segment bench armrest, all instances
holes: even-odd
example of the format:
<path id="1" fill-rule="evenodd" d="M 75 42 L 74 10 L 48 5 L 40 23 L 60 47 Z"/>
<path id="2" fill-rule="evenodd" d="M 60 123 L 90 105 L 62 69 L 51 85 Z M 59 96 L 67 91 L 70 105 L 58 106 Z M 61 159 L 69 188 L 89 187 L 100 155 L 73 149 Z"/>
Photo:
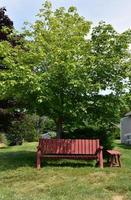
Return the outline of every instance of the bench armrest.
<path id="1" fill-rule="evenodd" d="M 100 154 L 103 150 L 103 146 L 99 146 L 99 147 L 96 151 L 96 155 Z"/>
<path id="2" fill-rule="evenodd" d="M 101 146 L 100 145 L 99 150 L 103 150 L 103 146 Z"/>

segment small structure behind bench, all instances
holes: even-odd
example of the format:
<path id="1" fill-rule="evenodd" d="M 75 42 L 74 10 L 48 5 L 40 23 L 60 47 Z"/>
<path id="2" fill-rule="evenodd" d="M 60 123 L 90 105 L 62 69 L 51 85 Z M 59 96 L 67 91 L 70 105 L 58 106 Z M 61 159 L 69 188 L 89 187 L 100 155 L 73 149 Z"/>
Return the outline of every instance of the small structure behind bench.
<path id="1" fill-rule="evenodd" d="M 111 168 L 112 167 L 114 166 L 121 167 L 121 163 L 120 159 L 121 153 L 119 151 L 113 150 L 108 150 L 106 151 L 108 155 L 108 162 Z"/>
<path id="2" fill-rule="evenodd" d="M 37 148 L 37 158 L 36 163 L 37 169 L 40 169 L 41 165 L 41 159 L 49 158 L 58 159 L 84 159 L 82 160 L 95 159 L 98 163 L 100 168 L 103 168 L 103 150 L 102 152 L 103 147 L 101 146 L 100 145 L 99 139 L 40 139 L 39 142 L 39 144 Z"/>

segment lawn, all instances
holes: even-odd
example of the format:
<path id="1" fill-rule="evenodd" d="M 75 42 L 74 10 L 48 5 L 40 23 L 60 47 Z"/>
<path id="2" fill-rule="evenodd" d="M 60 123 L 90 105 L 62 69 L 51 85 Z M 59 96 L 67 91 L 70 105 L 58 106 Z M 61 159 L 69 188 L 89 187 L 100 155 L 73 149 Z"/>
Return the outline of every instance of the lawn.
<path id="1" fill-rule="evenodd" d="M 38 170 L 34 167 L 35 165 L 35 155 L 36 147 L 37 143 L 25 143 L 24 145 L 15 147 L 9 147 L 0 149 L 0 200 L 68 200 L 72 199 L 77 200 L 131 200 L 131 148 L 127 146 L 122 145 L 117 142 L 115 147 L 122 152 L 122 168 L 118 168 L 116 167 L 112 168 L 106 167 L 103 169 L 101 169 L 94 167 L 94 162 L 90 163 L 85 161 L 49 161 L 43 162 L 42 170 Z"/>

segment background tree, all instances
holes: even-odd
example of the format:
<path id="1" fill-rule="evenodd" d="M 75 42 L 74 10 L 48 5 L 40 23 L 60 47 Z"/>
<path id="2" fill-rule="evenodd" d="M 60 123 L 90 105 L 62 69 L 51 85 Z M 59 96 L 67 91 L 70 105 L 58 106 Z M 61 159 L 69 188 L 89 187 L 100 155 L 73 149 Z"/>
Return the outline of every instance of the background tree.
<path id="1" fill-rule="evenodd" d="M 3 41 L 7 41 L 10 39 L 8 38 L 13 29 L 13 23 L 9 17 L 5 14 L 6 10 L 4 7 L 2 8 L 0 8 L 0 44 Z M 11 114 L 7 112 L 7 110 L 6 109 L 10 107 L 12 103 L 13 102 L 6 99 L 3 99 L 3 96 L 1 96 L 0 99 L 0 130 L 3 131 L 3 129 L 6 129 L 9 124 L 11 119 Z M 3 70 L 7 70 L 6 67 L 3 62 L 4 58 L 4 54 L 2 51 L 0 54 L 0 73 L 3 73 Z M 3 127 L 7 127 L 5 128 Z"/>
<path id="2" fill-rule="evenodd" d="M 121 112 L 122 109 L 126 109 L 126 102 L 124 98 L 123 99 L 124 94 L 129 94 L 130 82 L 129 74 L 131 67 L 131 55 L 129 51 L 129 46 L 131 42 L 131 30 L 127 31 L 119 35 L 110 24 L 105 24 L 104 22 L 100 22 L 98 26 L 93 29 L 91 36 L 92 55 L 94 59 L 92 64 L 93 64 L 94 69 L 90 71 L 92 82 L 99 84 L 99 90 L 92 95 L 93 107 L 93 116 L 90 118 L 94 117 L 98 123 L 102 125 L 103 127 L 104 123 L 112 124 L 110 122 L 119 123 Z"/>
<path id="3" fill-rule="evenodd" d="M 4 89 L 6 88 L 1 87 L 0 96 L 0 130 L 1 132 L 5 131 L 6 132 L 11 124 L 11 121 L 15 119 L 19 120 L 20 118 L 20 113 L 17 112 L 15 108 L 15 107 L 18 108 L 19 107 L 17 104 L 16 99 L 14 94 L 11 94 L 10 87 L 9 83 L 8 85 L 9 80 L 8 80 L 11 75 L 12 75 L 11 70 L 10 70 L 13 66 L 10 61 L 10 54 L 12 49 L 17 45 L 22 45 L 22 43 L 23 37 L 15 32 L 14 25 L 13 27 L 13 22 L 6 14 L 6 8 L 2 7 L 4 8 L 0 8 L 0 84 L 3 85 L 5 84 L 9 89 L 9 91 L 4 93 Z M 6 80 L 5 78 L 6 76 Z"/>

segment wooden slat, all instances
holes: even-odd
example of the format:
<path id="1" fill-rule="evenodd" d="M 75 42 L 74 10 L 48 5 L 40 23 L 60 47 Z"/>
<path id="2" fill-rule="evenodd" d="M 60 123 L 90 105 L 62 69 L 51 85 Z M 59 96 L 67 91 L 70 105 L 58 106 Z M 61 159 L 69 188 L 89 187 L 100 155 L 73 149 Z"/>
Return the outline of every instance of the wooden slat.
<path id="1" fill-rule="evenodd" d="M 90 154 L 90 139 L 88 142 L 89 147 L 88 145 L 87 152 L 88 150 L 87 154 Z"/>
<path id="2" fill-rule="evenodd" d="M 90 140 L 90 154 L 94 154 L 92 153 L 93 151 L 92 143 L 93 145 L 93 140 Z"/>
<path id="3" fill-rule="evenodd" d="M 76 140 L 76 145 L 75 154 L 79 154 L 79 149 L 78 151 L 79 147 L 78 140 Z"/>
<path id="4" fill-rule="evenodd" d="M 75 141 L 73 140 L 72 139 L 70 144 L 71 146 L 71 153 L 74 154 L 75 152 Z"/>
<path id="5" fill-rule="evenodd" d="M 53 153 L 54 151 L 54 149 L 56 149 L 55 145 L 52 139 L 49 146 L 50 151 Z M 47 140 L 47 142 L 48 142 L 48 141 Z"/>
<path id="6" fill-rule="evenodd" d="M 83 154 L 83 140 L 81 138 L 80 143 L 80 154 Z"/>
<path id="7" fill-rule="evenodd" d="M 92 146 L 93 150 L 93 154 L 97 153 L 96 152 L 96 149 L 95 140 L 93 140 L 93 145 Z"/>
<path id="8" fill-rule="evenodd" d="M 56 148 L 56 154 L 60 154 L 60 142 L 58 138 Z M 55 142 L 55 141 L 54 140 L 54 142 Z"/>
<path id="9" fill-rule="evenodd" d="M 77 154 L 80 154 L 80 140 L 77 140 L 78 144 L 78 150 Z"/>
<path id="10" fill-rule="evenodd" d="M 51 141 L 49 140 L 48 142 L 46 139 L 45 144 L 45 153 L 48 154 L 49 153 L 50 145 Z M 50 151 L 51 151 L 51 150 L 50 149 Z"/>
<path id="11" fill-rule="evenodd" d="M 82 140 L 79 140 L 79 154 L 83 154 L 82 149 Z"/>
<path id="12" fill-rule="evenodd" d="M 82 152 L 81 150 L 82 154 L 84 154 L 84 142 L 82 138 L 81 143 L 81 148 Z"/>
<path id="13" fill-rule="evenodd" d="M 85 154 L 85 143 L 83 138 L 83 154 Z"/>
<path id="14" fill-rule="evenodd" d="M 74 144 L 74 154 L 77 154 L 76 150 L 77 148 L 77 144 L 76 140 L 73 140 Z"/>
<path id="15" fill-rule="evenodd" d="M 89 140 L 86 144 L 85 142 L 86 148 L 86 154 L 89 154 L 89 149 L 90 145 L 89 144 Z"/>
<path id="16" fill-rule="evenodd" d="M 59 142 L 59 138 L 57 141 L 56 139 L 56 154 L 60 154 L 60 153 L 59 150 L 60 152 L 59 144 L 60 146 Z"/>
<path id="17" fill-rule="evenodd" d="M 66 142 L 66 140 L 63 139 L 63 154 L 65 154 L 66 153 L 65 148 L 66 144 L 65 146 Z"/>
<path id="18" fill-rule="evenodd" d="M 64 141 L 63 140 L 59 140 L 60 146 L 59 145 L 60 151 L 59 149 L 60 154 L 63 154 L 64 153 L 63 149 Z"/>

